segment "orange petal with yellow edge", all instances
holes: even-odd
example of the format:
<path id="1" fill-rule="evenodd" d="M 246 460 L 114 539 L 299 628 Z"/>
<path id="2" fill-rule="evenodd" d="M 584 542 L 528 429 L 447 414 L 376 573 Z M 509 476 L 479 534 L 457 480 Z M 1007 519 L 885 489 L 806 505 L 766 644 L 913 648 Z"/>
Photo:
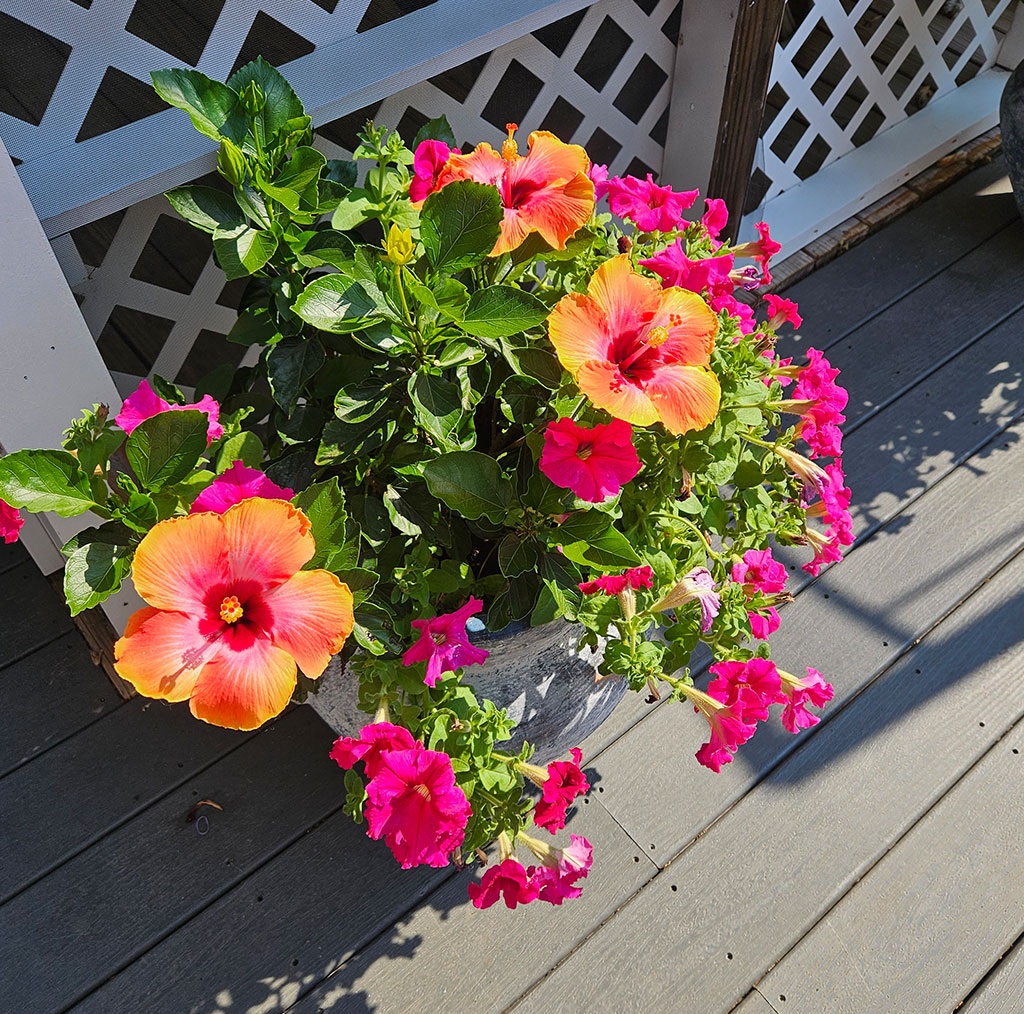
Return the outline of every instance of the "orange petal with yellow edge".
<path id="1" fill-rule="evenodd" d="M 223 638 L 215 658 L 205 665 L 191 695 L 190 708 L 194 716 L 213 725 L 240 730 L 252 730 L 281 713 L 288 703 L 295 688 L 297 674 L 295 661 L 285 650 L 274 645 L 265 637 L 254 637 L 247 629 L 235 628 Z"/>
<path id="2" fill-rule="evenodd" d="M 645 391 L 653 404 L 661 420 L 669 431 L 676 434 L 702 429 L 711 423 L 717 415 L 720 401 L 720 386 L 717 376 L 707 367 L 671 363 L 660 366 L 645 384 Z"/>
<path id="3" fill-rule="evenodd" d="M 590 361 L 584 364 L 577 373 L 577 385 L 596 407 L 606 410 L 614 417 L 639 426 L 648 426 L 658 421 L 659 414 L 651 399 L 643 388 L 623 377 L 615 363 Z"/>
<path id="4" fill-rule="evenodd" d="M 610 355 L 611 343 L 606 314 L 590 296 L 578 293 L 570 293 L 560 299 L 547 318 L 550 340 L 563 367 L 575 375 L 584 364 L 591 361 L 607 361 Z"/>
<path id="5" fill-rule="evenodd" d="M 228 575 L 227 555 L 228 543 L 220 516 L 209 512 L 161 521 L 146 534 L 136 551 L 132 566 L 132 576 L 137 591 L 148 604 L 159 609 L 179 611 L 197 615 L 206 611 L 204 597 L 210 588 L 224 581 Z"/>
<path id="6" fill-rule="evenodd" d="M 353 598 L 349 588 L 334 575 L 324 570 L 300 571 L 286 582 L 263 596 L 263 604 L 268 613 L 269 622 L 266 628 L 274 644 L 293 656 L 304 674 L 311 678 L 318 678 L 326 667 L 331 656 L 341 650 L 354 625 Z"/>
<path id="7" fill-rule="evenodd" d="M 699 294 L 676 287 L 671 287 L 663 290 L 661 308 L 652 324 L 666 327 L 669 336 L 661 348 L 663 358 L 695 365 L 708 365 L 718 330 L 718 318 Z"/>
<path id="8" fill-rule="evenodd" d="M 614 336 L 633 330 L 650 321 L 661 309 L 663 301 L 662 289 L 656 281 L 634 272 L 628 255 L 618 255 L 603 263 L 595 272 L 588 285 L 588 294 L 606 314 L 609 333 Z"/>
<path id="9" fill-rule="evenodd" d="M 316 548 L 309 521 L 304 514 L 285 500 L 250 498 L 230 507 L 220 518 L 225 528 L 231 581 L 245 585 L 250 582 L 265 590 L 281 584 L 297 572 L 313 557 Z"/>
<path id="10" fill-rule="evenodd" d="M 182 701 L 189 697 L 206 662 L 217 653 L 216 637 L 221 625 L 183 614 L 148 607 L 137 611 L 129 619 L 124 634 L 114 645 L 116 671 L 143 696 L 175 702 Z"/>

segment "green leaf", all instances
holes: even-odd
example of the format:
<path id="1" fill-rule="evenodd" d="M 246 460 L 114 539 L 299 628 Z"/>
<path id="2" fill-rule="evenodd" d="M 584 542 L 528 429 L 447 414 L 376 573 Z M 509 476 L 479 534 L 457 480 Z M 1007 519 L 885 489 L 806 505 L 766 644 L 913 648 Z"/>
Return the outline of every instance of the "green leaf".
<path id="1" fill-rule="evenodd" d="M 300 294 L 293 307 L 294 312 L 306 322 L 321 330 L 337 333 L 347 333 L 361 330 L 380 319 L 379 311 L 373 301 L 360 284 L 344 274 L 338 273 L 317 278 Z"/>
<path id="2" fill-rule="evenodd" d="M 570 561 L 591 566 L 612 568 L 637 566 L 642 562 L 625 536 L 612 526 L 611 519 L 597 511 L 587 511 L 572 517 L 556 531 L 562 545 L 562 553 Z"/>
<path id="3" fill-rule="evenodd" d="M 263 193 L 282 204 L 294 213 L 300 210 L 301 196 L 306 189 L 317 180 L 326 163 L 326 158 L 317 150 L 307 145 L 296 149 L 291 158 L 271 181 L 257 176 L 258 184 Z"/>
<path id="4" fill-rule="evenodd" d="M 421 211 L 421 238 L 431 267 L 453 273 L 482 262 L 490 252 L 499 236 L 503 210 L 500 197 L 495 187 L 471 181 L 459 180 L 428 196 Z"/>
<path id="5" fill-rule="evenodd" d="M 303 267 L 318 267 L 328 265 L 341 268 L 353 256 L 354 246 L 351 240 L 344 234 L 335 230 L 324 230 L 313 234 L 297 253 L 297 260 Z"/>
<path id="6" fill-rule="evenodd" d="M 230 196 L 214 188 L 196 185 L 176 188 L 166 192 L 165 196 L 179 215 L 196 228 L 211 234 L 218 230 L 234 230 L 245 223 L 237 205 Z"/>
<path id="7" fill-rule="evenodd" d="M 459 323 L 463 330 L 477 337 L 488 338 L 508 337 L 541 324 L 549 314 L 548 308 L 532 294 L 510 286 L 491 286 L 474 292 Z"/>
<path id="8" fill-rule="evenodd" d="M 372 571 L 361 568 L 350 568 L 334 571 L 341 582 L 348 586 L 353 595 L 354 604 L 356 608 L 370 596 L 379 579 L 379 575 Z M 329 561 L 327 569 L 332 569 L 330 564 L 334 561 Z"/>
<path id="9" fill-rule="evenodd" d="M 305 386 L 323 365 L 326 360 L 326 353 L 321 343 L 315 338 L 305 339 L 285 339 L 275 345 L 267 355 L 267 370 L 268 378 L 275 401 L 288 413 L 292 412 Z"/>
<path id="10" fill-rule="evenodd" d="M 457 140 L 446 116 L 442 114 L 441 116 L 430 120 L 420 128 L 415 137 L 411 146 L 413 152 L 422 141 L 430 139 L 443 142 L 453 149 L 457 147 Z"/>
<path id="11" fill-rule="evenodd" d="M 242 224 L 229 229 L 216 229 L 213 234 L 213 243 L 218 262 L 228 280 L 244 277 L 253 274 L 264 266 L 277 249 L 278 242 L 272 233 L 266 230 L 258 230 L 246 224 Z"/>
<path id="12" fill-rule="evenodd" d="M 448 446 L 463 417 L 460 392 L 457 386 L 439 377 L 425 374 L 416 374 L 409 380 L 408 389 L 417 421 L 423 429 L 444 446 Z"/>
<path id="13" fill-rule="evenodd" d="M 227 336 L 228 340 L 241 345 L 268 344 L 278 335 L 278 327 L 266 306 L 253 306 L 242 311 Z"/>
<path id="14" fill-rule="evenodd" d="M 194 469 L 207 447 L 208 416 L 204 413 L 194 410 L 165 411 L 144 421 L 129 436 L 125 446 L 126 456 L 141 485 L 145 488 L 155 490 L 180 482 Z"/>
<path id="15" fill-rule="evenodd" d="M 24 508 L 32 512 L 54 512 L 63 517 L 72 517 L 83 513 L 96 505 L 87 475 L 82 471 L 77 460 L 69 452 L 54 450 L 21 450 L 0 458 L 0 497 L 15 508 Z"/>
<path id="16" fill-rule="evenodd" d="M 227 439 L 221 446 L 217 460 L 217 469 L 218 475 L 232 466 L 234 462 L 240 460 L 246 466 L 252 468 L 261 468 L 264 460 L 264 447 L 258 436 L 251 431 L 242 431 Z"/>
<path id="17" fill-rule="evenodd" d="M 471 521 L 486 515 L 491 522 L 499 523 L 504 519 L 513 497 L 512 485 L 495 460 L 487 455 L 476 451 L 454 451 L 428 462 L 423 471 L 430 493 Z"/>
<path id="18" fill-rule="evenodd" d="M 104 541 L 95 541 L 77 546 L 71 551 L 65 567 L 64 578 L 64 592 L 72 617 L 97 605 L 119 590 L 130 569 L 134 548 L 130 546 L 114 544 Z"/>
<path id="19" fill-rule="evenodd" d="M 526 347 L 524 348 L 506 349 L 506 356 L 512 363 L 518 372 L 535 380 L 550 390 L 558 390 L 562 382 L 563 369 L 556 356 L 546 349 L 538 347 Z"/>
<path id="20" fill-rule="evenodd" d="M 464 339 L 456 338 L 446 343 L 437 360 L 437 365 L 442 368 L 448 368 L 458 366 L 468 366 L 479 362 L 486 358 L 486 350 L 475 344 Z"/>
<path id="21" fill-rule="evenodd" d="M 316 543 L 316 553 L 303 569 L 316 569 L 324 567 L 331 557 L 336 554 L 345 541 L 347 516 L 344 495 L 335 476 L 326 481 L 313 484 L 293 498 L 293 504 L 305 513 L 311 524 L 311 532 Z"/>
<path id="22" fill-rule="evenodd" d="M 503 575 L 510 578 L 515 578 L 526 572 L 535 570 L 539 561 L 539 555 L 536 543 L 532 538 L 524 539 L 517 535 L 511 533 L 503 539 L 498 548 L 498 561 L 500 570 Z"/>
<path id="23" fill-rule="evenodd" d="M 226 138 L 239 144 L 245 134 L 245 115 L 240 103 L 238 94 L 229 86 L 209 78 L 200 72 L 188 69 L 168 69 L 151 72 L 151 77 L 155 91 L 165 102 L 187 112 L 196 130 L 215 140 Z"/>
<path id="24" fill-rule="evenodd" d="M 280 130 L 288 125 L 288 121 L 304 116 L 305 111 L 302 103 L 290 85 L 281 73 L 261 57 L 243 66 L 228 79 L 227 87 L 239 95 L 250 85 L 255 84 L 266 99 L 252 118 L 251 129 L 261 148 L 265 148 Z"/>
<path id="25" fill-rule="evenodd" d="M 372 198 L 363 189 L 355 189 L 346 194 L 340 201 L 332 217 L 331 224 L 334 229 L 346 232 L 351 230 L 384 210 L 383 205 Z"/>

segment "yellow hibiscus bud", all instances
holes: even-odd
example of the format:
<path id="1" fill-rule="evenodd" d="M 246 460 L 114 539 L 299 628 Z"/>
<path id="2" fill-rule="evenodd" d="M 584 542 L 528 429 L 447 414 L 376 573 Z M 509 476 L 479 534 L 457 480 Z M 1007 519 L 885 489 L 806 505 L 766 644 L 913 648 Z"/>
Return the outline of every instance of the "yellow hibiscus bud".
<path id="1" fill-rule="evenodd" d="M 401 229 L 393 223 L 384 244 L 385 252 L 385 259 L 398 266 L 406 265 L 414 259 L 414 250 L 415 246 L 410 229 Z"/>

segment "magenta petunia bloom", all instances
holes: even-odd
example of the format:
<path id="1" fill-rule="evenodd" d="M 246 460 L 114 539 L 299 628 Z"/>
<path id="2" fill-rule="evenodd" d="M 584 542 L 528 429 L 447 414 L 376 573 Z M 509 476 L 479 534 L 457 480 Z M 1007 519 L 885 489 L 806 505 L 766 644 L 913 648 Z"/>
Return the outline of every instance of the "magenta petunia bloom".
<path id="1" fill-rule="evenodd" d="M 632 442 L 632 426 L 619 418 L 590 428 L 579 426 L 570 418 L 561 418 L 548 424 L 544 434 L 544 443 L 538 464 L 541 471 L 554 485 L 571 490 L 579 499 L 598 504 L 618 494 L 623 486 L 635 477 L 642 466 Z"/>
<path id="2" fill-rule="evenodd" d="M 842 557 L 842 547 L 851 545 L 854 541 L 853 522 L 849 510 L 851 491 L 844 484 L 845 480 L 841 460 L 836 460 L 824 468 L 825 480 L 820 489 L 821 499 L 806 510 L 807 517 L 822 517 L 827 527 L 824 534 L 809 529 L 805 529 L 805 535 L 815 554 L 811 562 L 803 566 L 804 570 L 816 577 L 823 565 L 839 561 Z"/>
<path id="3" fill-rule="evenodd" d="M 695 711 L 702 714 L 708 722 L 710 733 L 709 741 L 701 746 L 695 755 L 699 763 L 718 773 L 723 764 L 729 763 L 739 746 L 751 738 L 756 730 L 756 723 L 745 718 L 743 708 L 737 704 L 726 705 L 709 694 L 687 686 L 682 692 L 694 705 Z"/>
<path id="4" fill-rule="evenodd" d="M 758 592 L 766 594 L 777 594 L 783 592 L 787 577 L 786 567 L 774 559 L 771 547 L 761 550 L 749 550 L 743 555 L 742 560 L 733 564 L 731 574 L 733 581 L 744 585 L 744 592 L 749 597 Z"/>
<path id="5" fill-rule="evenodd" d="M 832 685 L 825 682 L 820 672 L 808 666 L 806 679 L 802 679 L 782 670 L 777 671 L 781 679 L 782 699 L 787 702 L 781 717 L 783 726 L 790 732 L 795 734 L 801 729 L 811 727 L 820 721 L 819 717 L 807 711 L 807 704 L 820 708 L 832 700 L 834 693 Z"/>
<path id="6" fill-rule="evenodd" d="M 413 169 L 414 174 L 410 184 L 409 192 L 410 200 L 416 203 L 422 201 L 430 194 L 438 189 L 438 179 L 453 151 L 443 142 L 431 139 L 426 139 L 418 145 L 414 154 Z M 459 154 L 457 148 L 454 153 Z"/>
<path id="7" fill-rule="evenodd" d="M 615 177 L 606 181 L 610 209 L 614 215 L 633 221 L 641 232 L 671 232 L 679 226 L 683 210 L 690 208 L 698 196 L 698 191 L 676 192 L 669 186 L 656 186 L 652 174 L 648 173 L 645 181 L 632 176 Z"/>
<path id="8" fill-rule="evenodd" d="M 754 225 L 759 236 L 757 240 L 734 247 L 732 252 L 735 257 L 749 257 L 755 259 L 760 264 L 763 284 L 769 284 L 772 280 L 768 265 L 771 257 L 781 251 L 782 246 L 771 237 L 767 223 L 759 222 Z"/>
<path id="9" fill-rule="evenodd" d="M 664 287 L 674 286 L 698 293 L 705 293 L 710 297 L 731 295 L 735 287 L 731 277 L 734 261 L 733 255 L 729 254 L 695 260 L 691 260 L 683 251 L 680 239 L 673 244 L 660 251 L 652 257 L 638 262 L 662 278 Z"/>
<path id="10" fill-rule="evenodd" d="M 594 196 L 595 202 L 603 197 L 609 191 L 609 182 L 608 169 L 607 165 L 593 164 L 593 162 L 587 172 L 588 177 L 594 185 Z"/>
<path id="11" fill-rule="evenodd" d="M 725 200 L 712 198 L 705 200 L 706 210 L 702 217 L 701 222 L 711 239 L 717 239 L 721 232 L 728 223 L 729 213 Z"/>
<path id="12" fill-rule="evenodd" d="M 332 746 L 330 756 L 342 768 L 346 770 L 353 768 L 358 761 L 363 760 L 367 777 L 373 779 L 380 769 L 382 753 L 389 750 L 407 750 L 422 749 L 422 744 L 415 740 L 410 732 L 403 727 L 384 722 L 379 722 L 363 726 L 358 739 L 351 737 L 339 737 Z"/>
<path id="13" fill-rule="evenodd" d="M 21 528 L 24 524 L 24 520 L 19 511 L 0 498 L 0 536 L 5 544 L 10 544 L 18 541 Z"/>
<path id="14" fill-rule="evenodd" d="M 116 424 L 127 434 L 131 434 L 138 425 L 147 419 L 166 411 L 198 410 L 207 414 L 209 421 L 207 435 L 208 445 L 223 435 L 223 428 L 219 422 L 220 405 L 209 395 L 205 395 L 198 403 L 179 405 L 172 405 L 154 392 L 147 380 L 143 379 L 134 393 L 125 399 L 120 412 L 115 419 Z"/>
<path id="15" fill-rule="evenodd" d="M 213 482 L 202 491 L 190 507 L 189 513 L 210 512 L 222 515 L 230 506 L 252 497 L 259 497 L 268 499 L 291 500 L 294 494 L 293 490 L 277 486 L 262 471 L 246 467 L 242 461 L 236 460 L 230 467 L 215 478 Z"/>
<path id="16" fill-rule="evenodd" d="M 772 294 L 765 294 L 764 299 L 768 309 L 768 327 L 774 331 L 784 323 L 789 323 L 795 328 L 799 328 L 802 324 L 802 318 L 798 312 L 798 304 L 791 300 Z"/>
<path id="17" fill-rule="evenodd" d="M 448 865 L 450 853 L 462 844 L 471 809 L 464 792 L 456 785 L 450 757 L 442 752 L 418 748 L 381 751 L 375 773 L 366 786 L 367 799 L 364 809 L 369 838 L 384 840 L 404 870 L 419 865 L 442 867 Z"/>
<path id="18" fill-rule="evenodd" d="M 606 575 L 578 584 L 579 590 L 585 594 L 591 594 L 602 593 L 609 596 L 617 595 L 629 588 L 635 590 L 648 589 L 652 587 L 653 581 L 653 570 L 649 565 L 628 569 L 620 574 L 614 575 Z"/>
<path id="19" fill-rule="evenodd" d="M 745 661 L 729 660 L 716 663 L 709 667 L 709 672 L 716 677 L 708 685 L 708 693 L 717 700 L 736 710 L 744 721 L 763 721 L 768 718 L 770 705 L 783 701 L 780 676 L 772 660 L 755 657 Z"/>
<path id="20" fill-rule="evenodd" d="M 566 813 L 575 798 L 586 793 L 589 789 L 589 783 L 581 769 L 582 751 L 578 748 L 571 748 L 571 761 L 554 761 L 547 766 L 548 777 L 542 787 L 542 798 L 536 804 L 534 810 L 534 822 L 554 834 L 565 825 Z"/>
<path id="21" fill-rule="evenodd" d="M 748 617 L 751 628 L 752 637 L 759 640 L 766 640 L 779 628 L 780 620 L 777 610 L 772 606 L 764 610 L 748 610 Z"/>
<path id="22" fill-rule="evenodd" d="M 738 319 L 740 334 L 752 334 L 756 329 L 756 321 L 753 307 L 737 299 L 731 294 L 724 293 L 708 297 L 708 305 L 717 313 L 724 311 Z"/>
<path id="23" fill-rule="evenodd" d="M 486 870 L 479 883 L 472 883 L 468 885 L 467 891 L 473 905 L 479 909 L 489 908 L 501 898 L 508 909 L 513 909 L 520 904 L 526 904 L 538 898 L 537 884 L 520 862 L 513 857 L 509 857 Z"/>
<path id="24" fill-rule="evenodd" d="M 422 661 L 427 662 L 424 683 L 433 688 L 443 673 L 469 664 L 482 664 L 490 654 L 485 650 L 475 647 L 468 640 L 466 625 L 469 617 L 480 611 L 484 605 L 481 600 L 471 597 L 466 604 L 453 613 L 440 615 L 428 620 L 412 620 L 412 626 L 420 631 L 420 637 L 403 655 L 403 662 L 407 667 Z"/>
<path id="25" fill-rule="evenodd" d="M 840 371 L 832 366 L 818 349 L 807 349 L 809 364 L 799 372 L 792 394 L 794 400 L 812 403 L 804 413 L 800 426 L 800 437 L 810 445 L 812 457 L 836 456 L 841 453 L 842 432 L 839 428 L 845 420 L 842 410 L 848 402 L 848 392 L 834 382 Z"/>

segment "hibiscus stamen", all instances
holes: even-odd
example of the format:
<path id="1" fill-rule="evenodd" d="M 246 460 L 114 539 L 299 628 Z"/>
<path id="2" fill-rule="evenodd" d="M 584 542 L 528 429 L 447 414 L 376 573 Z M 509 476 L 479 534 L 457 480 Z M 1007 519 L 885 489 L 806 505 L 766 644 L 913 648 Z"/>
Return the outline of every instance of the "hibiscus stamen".
<path id="1" fill-rule="evenodd" d="M 639 358 L 649 350 L 657 348 L 666 342 L 669 337 L 668 329 L 660 325 L 649 329 L 646 333 L 638 337 L 636 345 L 631 353 L 624 360 L 619 363 L 619 370 L 623 373 Z"/>
<path id="2" fill-rule="evenodd" d="M 221 619 L 228 624 L 233 624 L 241 620 L 244 614 L 243 608 L 237 596 L 232 595 L 224 598 L 222 601 L 219 614 Z"/>
<path id="3" fill-rule="evenodd" d="M 516 161 L 521 157 L 519 153 L 517 144 L 514 138 L 514 134 L 519 128 L 518 124 L 514 123 L 507 123 L 506 128 L 508 135 L 507 139 L 503 142 L 501 150 L 501 156 L 506 162 L 511 163 Z"/>

